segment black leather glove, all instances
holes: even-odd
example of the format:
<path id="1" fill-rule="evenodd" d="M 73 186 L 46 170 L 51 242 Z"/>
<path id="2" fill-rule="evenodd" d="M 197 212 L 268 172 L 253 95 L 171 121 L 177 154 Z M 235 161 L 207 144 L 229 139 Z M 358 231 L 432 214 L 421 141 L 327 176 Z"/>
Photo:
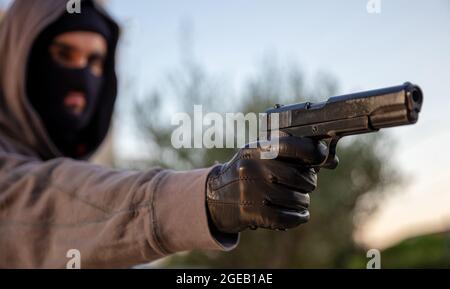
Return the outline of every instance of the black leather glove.
<path id="1" fill-rule="evenodd" d="M 278 158 L 269 160 L 261 158 L 261 151 L 267 151 L 261 148 L 245 148 L 240 150 L 231 161 L 214 169 L 208 177 L 207 188 L 207 202 L 210 220 L 218 231 L 225 233 L 237 233 L 247 229 L 263 228 L 277 230 L 284 230 L 293 228 L 309 220 L 310 192 L 314 191 L 317 185 L 317 170 L 310 167 L 314 165 L 323 163 L 326 157 L 326 146 L 319 142 L 306 138 L 288 137 L 281 137 L 277 145 L 272 145 L 271 151 L 278 150 Z"/>

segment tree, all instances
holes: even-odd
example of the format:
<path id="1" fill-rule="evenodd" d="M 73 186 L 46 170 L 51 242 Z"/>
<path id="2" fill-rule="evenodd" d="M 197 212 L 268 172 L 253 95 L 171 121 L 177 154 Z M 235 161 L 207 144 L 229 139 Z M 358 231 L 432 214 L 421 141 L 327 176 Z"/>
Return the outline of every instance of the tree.
<path id="1" fill-rule="evenodd" d="M 355 216 L 362 218 L 369 216 L 377 207 L 383 189 L 399 179 L 388 159 L 386 148 L 386 138 L 379 134 L 375 136 L 361 137 L 341 145 L 338 150 L 341 161 L 339 168 L 333 172 L 324 170 L 320 173 L 319 190 L 312 195 L 312 218 L 309 224 L 288 232 L 276 232 L 261 230 L 243 233 L 239 247 L 234 252 L 195 252 L 174 256 L 168 259 L 166 266 L 227 267 L 303 268 L 316 268 L 327 267 L 340 268 L 350 266 L 355 255 L 364 255 L 353 241 L 353 233 L 356 225 L 354 221 Z M 179 103 L 180 111 L 191 111 L 194 104 L 201 104 L 213 111 L 223 111 L 224 103 L 221 99 L 232 99 L 235 105 L 227 107 L 230 111 L 261 112 L 276 103 L 287 103 L 304 101 L 332 95 L 337 92 L 337 81 L 330 75 L 321 72 L 313 85 L 309 89 L 305 84 L 304 75 L 298 65 L 291 65 L 284 70 L 276 60 L 268 59 L 261 66 L 259 74 L 247 82 L 244 95 L 240 97 L 235 96 L 223 98 L 221 94 L 231 91 L 210 78 L 199 65 L 191 62 L 184 64 L 181 69 L 169 76 L 168 85 L 165 90 L 155 89 L 149 97 L 136 103 L 136 117 L 143 134 L 150 140 L 153 158 L 143 162 L 144 166 L 154 165 L 182 169 L 211 166 L 214 160 L 225 162 L 233 155 L 234 150 L 215 149 L 211 150 L 176 150 L 171 147 L 170 138 L 173 128 L 162 125 L 162 113 L 147 114 L 146 111 L 162 112 L 167 104 Z M 359 205 L 362 195 L 370 206 L 366 206 L 361 210 Z M 288 94 L 293 98 L 285 98 Z"/>

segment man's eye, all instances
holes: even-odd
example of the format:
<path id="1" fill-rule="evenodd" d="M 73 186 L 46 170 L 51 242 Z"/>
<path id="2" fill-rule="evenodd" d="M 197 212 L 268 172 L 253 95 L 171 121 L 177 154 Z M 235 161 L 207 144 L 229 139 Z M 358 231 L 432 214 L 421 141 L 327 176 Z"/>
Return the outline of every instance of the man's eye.
<path id="1" fill-rule="evenodd" d="M 71 55 L 70 53 L 66 51 L 62 51 L 61 53 L 61 57 L 65 60 L 69 60 L 71 59 Z"/>
<path id="2" fill-rule="evenodd" d="M 94 59 L 90 61 L 90 65 L 93 66 L 103 66 L 103 60 L 99 59 Z"/>
<path id="3" fill-rule="evenodd" d="M 88 61 L 90 64 L 103 65 L 104 61 L 104 56 L 96 54 L 92 54 L 94 55 L 89 56 Z"/>
<path id="4" fill-rule="evenodd" d="M 103 71 L 104 61 L 104 57 L 99 55 L 92 55 L 91 57 L 90 55 L 88 62 L 90 67 L 92 71 L 95 75 L 99 76 L 101 75 Z"/>
<path id="5" fill-rule="evenodd" d="M 67 51 L 63 50 L 59 50 L 56 55 L 57 59 L 58 60 L 64 62 L 70 62 L 72 57 L 71 58 L 71 53 Z"/>
<path id="6" fill-rule="evenodd" d="M 103 73 L 103 63 L 101 62 L 90 63 L 91 72 L 95 75 L 98 76 L 101 76 Z"/>

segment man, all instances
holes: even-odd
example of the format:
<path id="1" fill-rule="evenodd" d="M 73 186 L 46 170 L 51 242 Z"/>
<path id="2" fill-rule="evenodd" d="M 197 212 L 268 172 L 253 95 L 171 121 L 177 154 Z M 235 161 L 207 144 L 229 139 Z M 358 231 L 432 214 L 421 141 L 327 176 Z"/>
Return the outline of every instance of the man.
<path id="1" fill-rule="evenodd" d="M 247 229 L 264 228 L 278 230 L 291 229 L 309 220 L 309 193 L 315 189 L 317 182 L 316 171 L 310 166 L 324 161 L 326 148 L 312 140 L 284 137 L 272 148 L 280 152 L 276 160 L 260 160 L 261 149 L 241 149 L 229 163 L 210 168 L 183 172 L 155 169 L 143 172 L 115 170 L 93 165 L 86 161 L 103 141 L 109 127 L 116 95 L 115 52 L 119 31 L 115 23 L 96 2 L 82 1 L 82 14 L 67 14 L 65 0 L 16 0 L 2 21 L 0 33 L 0 266 L 11 268 L 64 268 L 68 260 L 65 255 L 72 248 L 80 251 L 82 268 L 127 267 L 151 261 L 176 252 L 195 249 L 230 250 L 237 246 L 240 232 Z"/>

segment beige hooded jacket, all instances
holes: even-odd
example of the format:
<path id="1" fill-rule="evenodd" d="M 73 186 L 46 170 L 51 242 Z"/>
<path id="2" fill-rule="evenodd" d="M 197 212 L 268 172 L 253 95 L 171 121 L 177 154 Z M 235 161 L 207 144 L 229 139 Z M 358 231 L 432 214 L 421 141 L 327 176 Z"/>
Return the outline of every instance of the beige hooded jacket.
<path id="1" fill-rule="evenodd" d="M 235 247 L 238 241 L 238 235 L 219 242 L 212 236 L 208 224 L 205 197 L 205 184 L 209 169 L 181 172 L 155 169 L 144 172 L 114 170 L 81 161 L 65 158 L 59 152 L 49 138 L 38 116 L 28 102 L 25 93 L 25 81 L 28 56 L 33 43 L 39 34 L 50 24 L 66 11 L 66 0 L 16 0 L 0 25 L 0 268 L 65 268 L 69 259 L 65 256 L 69 250 L 76 249 L 81 252 L 81 268 L 123 268 L 148 262 L 176 252 L 195 249 L 229 250 Z M 96 7 L 101 13 L 110 19 L 101 7 Z M 111 79 L 111 86 L 115 86 L 115 74 Z"/>

